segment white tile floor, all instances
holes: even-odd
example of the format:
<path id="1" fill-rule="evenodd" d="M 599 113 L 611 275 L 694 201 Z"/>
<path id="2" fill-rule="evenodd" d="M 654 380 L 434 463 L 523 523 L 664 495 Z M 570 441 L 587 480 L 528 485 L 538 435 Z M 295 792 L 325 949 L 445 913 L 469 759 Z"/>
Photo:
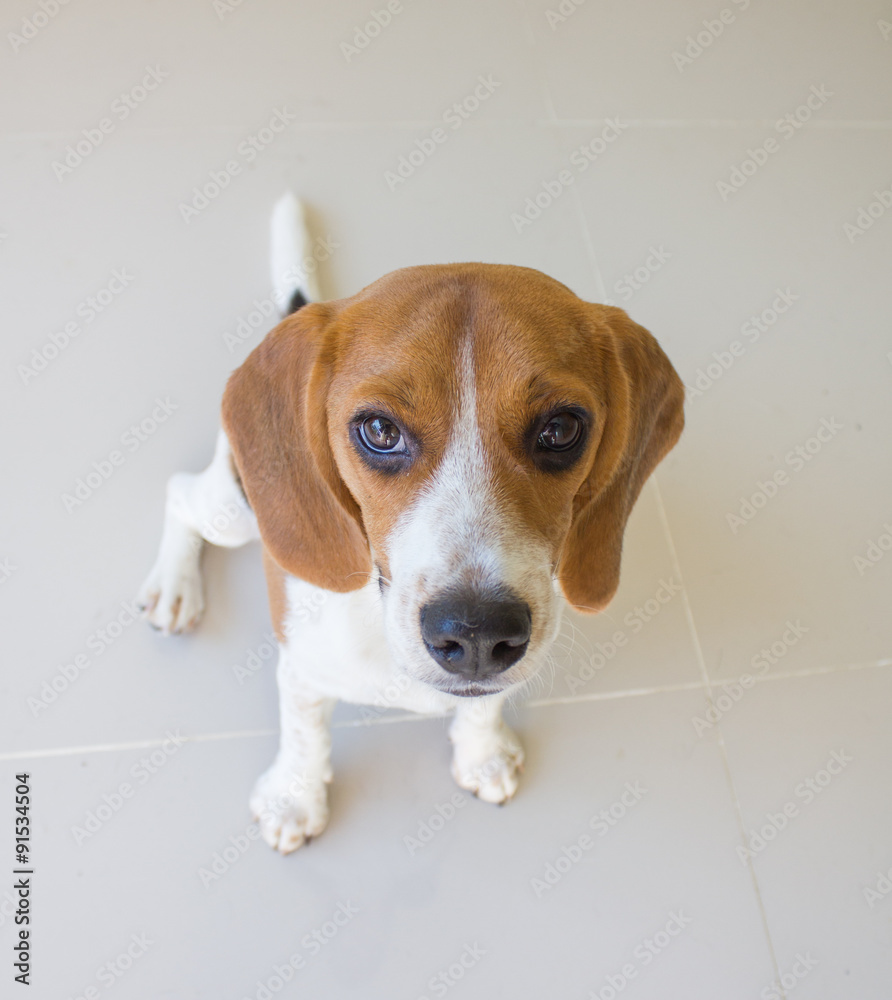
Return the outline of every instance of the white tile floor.
<path id="1" fill-rule="evenodd" d="M 369 2 L 77 0 L 48 17 L 33 0 L 13 0 L 3 8 L 0 269 L 5 315 L 0 550 L 4 664 L 0 685 L 0 852 L 11 870 L 13 774 L 27 768 L 35 790 L 34 998 L 173 1000 L 288 997 L 583 998 L 889 1000 L 892 989 L 892 805 L 890 799 L 892 676 L 892 342 L 889 331 L 892 201 L 892 10 L 887 2 L 702 3 L 403 0 L 390 23 L 348 61 L 342 48 L 369 19 Z M 552 683 L 517 715 L 529 762 L 519 797 L 501 811 L 454 792 L 443 719 L 359 725 L 355 709 L 338 713 L 331 827 L 310 848 L 284 860 L 248 838 L 247 792 L 275 747 L 275 690 L 258 551 L 208 554 L 209 614 L 195 637 L 166 641 L 121 613 L 155 555 L 166 475 L 209 459 L 222 383 L 266 329 L 229 351 L 224 338 L 267 292 L 266 227 L 271 203 L 288 186 L 311 202 L 315 230 L 338 244 L 321 277 L 327 294 L 347 294 L 397 266 L 473 258 L 539 267 L 590 298 L 616 300 L 659 337 L 692 392 L 685 437 L 644 491 L 628 529 L 621 593 L 600 620 L 567 619 Z M 60 498 L 156 404 L 167 396 L 177 409 L 80 508 L 68 513 Z M 384 177 L 483 76 L 497 83 L 490 98 L 395 192 Z M 174 730 L 189 738 L 96 833 L 78 839 L 73 831 Z M 134 278 L 34 377 L 21 370 L 122 267 Z M 233 158 L 242 166 L 223 193 L 187 225 L 178 206 Z M 10 873 L 0 886 L 1 995 L 12 997 Z M 563 170 L 573 181 L 520 233 L 511 217 Z M 282 108 L 295 120 L 250 163 L 238 147 Z M 28 702 L 81 655 L 79 677 L 36 717 Z M 105 117 L 114 126 L 73 171 L 52 168 Z M 788 483 L 733 529 L 728 520 L 780 469 Z M 123 118 L 118 100 L 158 65 L 161 82 Z M 638 613 L 664 582 L 675 594 L 646 624 Z M 405 846 L 439 812 L 450 817 L 420 850 Z M 264 667 L 240 685 L 233 671 L 255 651 Z M 294 955 L 301 967 L 281 990 L 276 971 Z M 615 655 L 598 656 L 618 628 L 629 640 Z"/>

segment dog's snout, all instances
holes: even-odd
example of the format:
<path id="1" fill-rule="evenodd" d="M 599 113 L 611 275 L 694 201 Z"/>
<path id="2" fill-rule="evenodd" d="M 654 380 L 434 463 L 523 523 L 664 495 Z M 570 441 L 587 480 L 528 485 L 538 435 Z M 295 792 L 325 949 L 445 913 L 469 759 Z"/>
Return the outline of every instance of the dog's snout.
<path id="1" fill-rule="evenodd" d="M 511 595 L 500 594 L 484 596 L 468 593 L 451 593 L 426 604 L 421 611 L 421 632 L 428 651 L 435 661 L 446 670 L 467 678 L 479 679 L 503 672 L 520 660 L 526 651 L 531 636 L 531 615 L 529 605 Z"/>

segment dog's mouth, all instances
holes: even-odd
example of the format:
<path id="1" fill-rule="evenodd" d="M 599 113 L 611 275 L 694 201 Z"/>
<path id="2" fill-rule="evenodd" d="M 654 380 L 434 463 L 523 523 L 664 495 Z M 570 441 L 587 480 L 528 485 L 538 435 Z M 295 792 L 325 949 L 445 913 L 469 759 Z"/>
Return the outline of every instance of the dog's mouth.
<path id="1" fill-rule="evenodd" d="M 469 698 L 474 697 L 482 697 L 500 692 L 504 689 L 500 687 L 496 688 L 478 684 L 471 684 L 461 689 L 452 689 L 450 693 L 457 696 Z"/>
<path id="2" fill-rule="evenodd" d="M 512 685 L 504 684 L 491 684 L 475 681 L 469 681 L 465 683 L 454 683 L 447 685 L 430 682 L 431 686 L 440 692 L 459 697 L 468 698 L 484 697 L 502 693 Z"/>

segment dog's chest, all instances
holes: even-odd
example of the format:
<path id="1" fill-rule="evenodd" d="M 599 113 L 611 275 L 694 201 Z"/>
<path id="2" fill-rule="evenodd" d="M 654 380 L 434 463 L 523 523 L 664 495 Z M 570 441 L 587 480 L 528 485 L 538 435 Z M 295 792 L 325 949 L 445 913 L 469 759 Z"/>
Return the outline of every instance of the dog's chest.
<path id="1" fill-rule="evenodd" d="M 406 675 L 394 661 L 387 642 L 381 600 L 377 584 L 373 583 L 359 590 L 344 594 L 323 590 L 290 575 L 286 580 L 286 611 L 283 623 L 287 661 L 297 680 L 325 696 L 356 704 L 398 708 L 423 713 L 441 713 L 454 709 L 457 699 Z"/>

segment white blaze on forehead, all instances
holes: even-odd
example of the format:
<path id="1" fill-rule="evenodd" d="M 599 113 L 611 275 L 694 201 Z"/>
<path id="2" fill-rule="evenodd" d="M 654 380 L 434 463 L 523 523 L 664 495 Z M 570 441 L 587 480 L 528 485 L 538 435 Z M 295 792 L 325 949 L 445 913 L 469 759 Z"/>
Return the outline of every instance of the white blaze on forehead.
<path id="1" fill-rule="evenodd" d="M 416 578 L 430 574 L 429 587 L 439 590 L 461 582 L 496 587 L 505 584 L 499 550 L 505 514 L 498 509 L 492 488 L 491 473 L 480 435 L 472 340 L 467 336 L 461 346 L 457 361 L 459 380 L 459 398 L 450 436 L 441 462 L 413 505 L 396 525 L 389 548 L 391 578 L 395 583 L 406 575 Z"/>
<path id="2" fill-rule="evenodd" d="M 502 676 L 508 686 L 527 680 L 542 665 L 542 650 L 555 639 L 558 621 L 548 545 L 522 525 L 504 492 L 495 487 L 491 457 L 486 451 L 481 437 L 472 342 L 467 338 L 457 356 L 458 394 L 449 437 L 439 464 L 407 511 L 400 517 L 387 542 L 391 585 L 385 589 L 384 618 L 388 641 L 396 657 L 411 674 L 437 686 L 443 671 L 425 648 L 420 629 L 420 613 L 427 604 L 448 589 L 471 588 L 478 593 L 507 590 L 529 606 L 533 625 L 528 653 Z"/>

